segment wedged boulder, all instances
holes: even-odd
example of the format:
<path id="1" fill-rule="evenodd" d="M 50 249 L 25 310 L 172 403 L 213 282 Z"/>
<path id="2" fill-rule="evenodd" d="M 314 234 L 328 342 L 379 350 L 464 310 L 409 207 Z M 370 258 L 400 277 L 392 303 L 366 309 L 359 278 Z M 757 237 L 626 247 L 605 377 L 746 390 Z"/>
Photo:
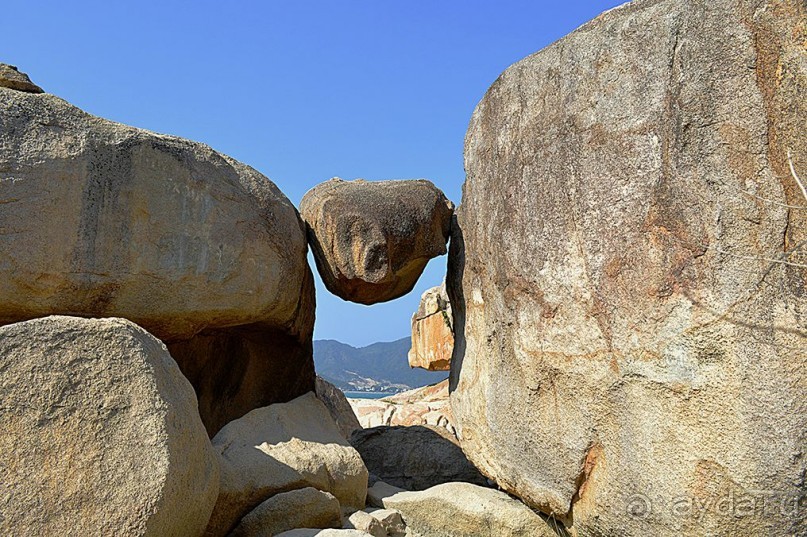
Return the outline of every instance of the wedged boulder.
<path id="1" fill-rule="evenodd" d="M 314 376 L 311 352 L 314 294 L 313 279 L 306 260 L 307 246 L 305 227 L 293 205 L 270 180 L 253 169 L 196 142 L 146 131 L 94 117 L 53 95 L 28 93 L 0 86 L 0 325 L 52 314 L 67 314 L 88 317 L 123 317 L 138 323 L 166 343 L 197 391 L 203 419 L 210 433 L 253 408 L 291 399 L 313 389 Z M 254 336 L 241 337 L 244 331 L 264 333 L 256 345 Z M 223 403 L 210 413 L 215 400 Z"/>
<path id="2" fill-rule="evenodd" d="M 449 404 L 448 379 L 439 383 L 411 390 L 378 400 L 352 398 L 348 400 L 362 427 L 369 428 L 384 425 L 429 425 L 443 428 L 455 435 L 452 412 Z"/>
<path id="3" fill-rule="evenodd" d="M 318 270 L 327 289 L 342 299 L 365 304 L 372 304 L 397 298 L 411 291 L 430 258 L 445 254 L 454 205 L 428 180 L 403 180 L 372 182 L 362 180 L 346 181 L 336 177 L 315 187 L 305 194 L 300 205 L 300 212 L 308 227 L 308 235 Z"/>
<path id="4" fill-rule="evenodd" d="M 807 533 L 807 511 L 795 507 L 804 490 L 804 432 L 807 428 L 807 331 L 803 242 L 807 237 L 807 211 L 793 174 L 807 175 L 807 99 L 807 66 L 803 45 L 805 6 L 797 0 L 735 1 L 658 0 L 634 2 L 609 11 L 553 45 L 511 66 L 491 87 L 473 114 L 465 145 L 466 182 L 450 256 L 448 285 L 455 322 L 455 350 L 452 359 L 452 407 L 463 449 L 480 470 L 532 506 L 563 520 L 580 535 L 791 535 Z M 723 506 L 732 503 L 740 507 L 727 516 Z"/>
<path id="5" fill-rule="evenodd" d="M 427 426 L 399 426 L 393 427 L 381 426 L 368 429 L 361 429 L 354 432 L 349 440 L 361 456 L 370 473 L 387 483 L 408 490 L 422 490 L 441 483 L 460 481 L 486 485 L 487 480 L 468 460 L 462 451 L 456 438 L 443 428 Z"/>
<path id="6" fill-rule="evenodd" d="M 32 93 L 43 93 L 43 89 L 31 82 L 27 74 L 20 72 L 16 66 L 0 63 L 0 86 L 14 90 Z"/>
<path id="7" fill-rule="evenodd" d="M 241 418 L 226 425 L 213 439 L 213 446 L 218 454 L 221 467 L 221 482 L 218 499 L 205 534 L 212 537 L 226 536 L 245 515 L 265 500 L 279 493 L 309 487 L 333 494 L 344 509 L 358 510 L 364 507 L 367 492 L 368 472 L 358 453 L 345 440 L 325 407 L 312 392 L 290 402 L 253 410 Z"/>
<path id="8" fill-rule="evenodd" d="M 410 367 L 418 367 L 432 371 L 450 371 L 450 363 L 454 342 L 451 307 L 444 283 L 428 290 L 422 295 L 418 310 L 412 317 L 411 326 L 412 345 L 408 355 L 408 360 Z"/>
<path id="9" fill-rule="evenodd" d="M 500 491 L 467 483 L 445 483 L 423 491 L 399 493 L 384 499 L 384 507 L 399 511 L 408 527 L 418 534 L 431 537 L 465 537 L 471 535 L 478 537 L 557 537 L 557 534 L 544 519 L 522 503 Z"/>
<path id="10" fill-rule="evenodd" d="M 160 341 L 132 322 L 115 318 L 94 320 L 55 316 L 0 327 L 0 458 L 0 532 L 4 535 L 121 535 L 165 537 L 199 536 L 203 533 L 216 500 L 219 477 L 218 464 L 197 411 L 194 391 Z"/>
<path id="11" fill-rule="evenodd" d="M 282 532 L 301 527 L 310 528 L 342 528 L 342 515 L 339 501 L 331 494 L 312 487 L 305 488 L 278 494 L 267 499 L 245 516 L 228 537 L 272 537 Z"/>
<path id="12" fill-rule="evenodd" d="M 405 490 L 381 481 L 376 481 L 373 485 L 368 488 L 367 495 L 367 504 L 379 508 L 383 508 L 385 499 L 400 492 L 404 492 Z"/>
<path id="13" fill-rule="evenodd" d="M 321 377 L 316 376 L 316 394 L 318 399 L 323 402 L 340 431 L 343 436 L 349 441 L 352 432 L 362 427 L 348 400 L 343 392 L 338 388 Z"/>

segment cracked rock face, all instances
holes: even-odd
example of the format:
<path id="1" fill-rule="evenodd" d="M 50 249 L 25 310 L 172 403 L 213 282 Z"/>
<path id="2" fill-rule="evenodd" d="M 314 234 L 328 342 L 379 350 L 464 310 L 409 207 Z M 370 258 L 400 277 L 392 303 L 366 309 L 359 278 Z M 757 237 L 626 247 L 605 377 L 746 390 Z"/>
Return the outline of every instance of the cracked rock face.
<path id="1" fill-rule="evenodd" d="M 445 253 L 454 205 L 428 180 L 406 180 L 371 182 L 363 180 L 346 181 L 334 178 L 313 188 L 301 199 L 300 212 L 308 227 L 309 239 L 319 272 L 328 290 L 343 299 L 364 304 L 371 304 L 392 300 L 411 291 L 429 260 Z"/>
<path id="2" fill-rule="evenodd" d="M 433 371 L 449 371 L 454 342 L 451 307 L 444 284 L 428 290 L 422 295 L 418 310 L 413 316 L 411 322 L 412 343 L 408 356 L 409 367 L 418 367 Z"/>
<path id="3" fill-rule="evenodd" d="M 788 163 L 788 154 L 796 172 L 807 176 L 805 6 L 800 1 L 729 1 L 643 0 L 609 11 L 556 43 L 510 67 L 493 84 L 473 114 L 464 148 L 467 176 L 450 253 L 449 284 L 456 339 L 451 371 L 452 407 L 463 449 L 472 462 L 502 487 L 584 535 L 804 534 L 806 511 L 793 505 L 804 492 L 804 432 L 807 428 L 807 307 L 803 245 L 807 235 L 807 212 Z M 729 515 L 714 507 L 720 502 L 745 502 Z M 747 507 L 767 502 L 765 513 Z"/>

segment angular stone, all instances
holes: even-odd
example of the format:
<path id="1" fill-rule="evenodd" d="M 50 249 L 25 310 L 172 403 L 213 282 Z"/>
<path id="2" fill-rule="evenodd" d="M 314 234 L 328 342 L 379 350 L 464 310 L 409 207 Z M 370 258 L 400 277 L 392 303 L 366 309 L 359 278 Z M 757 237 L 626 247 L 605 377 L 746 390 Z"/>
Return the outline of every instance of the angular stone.
<path id="1" fill-rule="evenodd" d="M 387 531 L 380 521 L 364 511 L 357 511 L 350 515 L 345 525 L 345 529 L 356 529 L 368 533 L 374 537 L 387 537 L 388 533 Z"/>
<path id="2" fill-rule="evenodd" d="M 219 478 L 218 464 L 198 414 L 193 390 L 162 343 L 132 322 L 114 318 L 95 320 L 55 316 L 0 327 L 0 492 L 0 532 L 4 535 L 70 535 L 201 536 L 216 500 Z"/>
<path id="3" fill-rule="evenodd" d="M 411 322 L 412 346 L 408 355 L 408 360 L 410 367 L 418 367 L 433 371 L 448 371 L 454 344 L 452 312 L 444 284 L 427 290 L 422 296 L 418 310 L 413 316 Z"/>
<path id="4" fill-rule="evenodd" d="M 452 361 L 452 406 L 464 452 L 487 475 L 532 506 L 563 520 L 580 535 L 794 535 L 807 533 L 807 510 L 772 510 L 763 516 L 726 516 L 713 508 L 688 517 L 670 507 L 676 499 L 686 505 L 725 505 L 733 498 L 760 505 L 760 493 L 790 501 L 803 495 L 804 433 L 807 428 L 807 353 L 805 276 L 802 245 L 807 237 L 807 211 L 793 208 L 807 204 L 792 174 L 807 176 L 807 118 L 804 3 L 796 0 L 635 1 L 605 13 L 553 45 L 511 66 L 491 87 L 473 114 L 465 144 L 466 181 L 450 258 L 448 285 L 455 322 L 455 349 Z"/>
<path id="5" fill-rule="evenodd" d="M 309 239 L 320 275 L 328 290 L 343 299 L 364 304 L 372 304 L 397 298 L 411 291 L 429 259 L 445 254 L 453 206 L 440 190 L 427 180 L 413 180 L 370 182 L 362 180 L 346 181 L 334 178 L 313 188 L 303 197 L 299 209 L 308 227 Z"/>
<path id="6" fill-rule="evenodd" d="M 345 438 L 349 440 L 353 431 L 363 428 L 361 425 L 344 393 L 338 388 L 317 375 L 316 380 L 316 394 L 318 399 L 323 402 L 340 431 Z"/>
<path id="7" fill-rule="evenodd" d="M 0 86 L 14 90 L 32 93 L 43 93 L 42 88 L 32 83 L 28 75 L 19 71 L 16 66 L 0 63 Z"/>

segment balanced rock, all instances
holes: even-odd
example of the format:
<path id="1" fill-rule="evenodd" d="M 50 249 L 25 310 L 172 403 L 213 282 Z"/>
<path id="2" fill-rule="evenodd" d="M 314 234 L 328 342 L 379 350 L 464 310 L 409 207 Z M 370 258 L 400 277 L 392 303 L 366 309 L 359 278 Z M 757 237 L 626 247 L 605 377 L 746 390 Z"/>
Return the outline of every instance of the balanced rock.
<path id="1" fill-rule="evenodd" d="M 42 89 L 31 81 L 27 74 L 20 72 L 16 66 L 0 63 L 0 87 L 8 88 L 19 91 L 33 93 L 43 93 Z"/>
<path id="2" fill-rule="evenodd" d="M 213 439 L 213 447 L 220 456 L 221 480 L 219 495 L 206 534 L 212 537 L 226 536 L 245 515 L 265 500 L 278 493 L 309 487 L 333 494 L 344 509 L 358 510 L 365 506 L 368 478 L 368 472 L 359 454 L 345 440 L 325 407 L 312 392 L 290 402 L 253 410 L 241 418 L 226 425 Z"/>
<path id="3" fill-rule="evenodd" d="M 3 409 L 0 415 L 0 530 L 3 535 L 120 535 L 166 537 L 198 536 L 203 533 L 217 496 L 219 475 L 218 464 L 197 411 L 193 390 L 162 343 L 132 322 L 120 319 L 93 320 L 54 316 L 0 327 L 0 399 Z"/>
<path id="4" fill-rule="evenodd" d="M 464 537 L 472 535 L 476 537 L 557 537 L 557 534 L 544 519 L 522 503 L 499 491 L 467 483 L 445 483 L 423 491 L 411 492 L 401 492 L 384 499 L 385 507 L 399 511 L 408 527 L 418 534 L 430 537 Z"/>
<path id="5" fill-rule="evenodd" d="M 443 428 L 426 426 L 402 426 L 392 427 L 383 426 L 367 429 L 361 429 L 354 432 L 351 438 L 351 443 L 361 456 L 370 473 L 387 483 L 408 490 L 422 490 L 438 484 L 455 481 L 461 481 L 484 485 L 488 482 L 469 461 L 463 453 L 456 438 Z"/>
<path id="6" fill-rule="evenodd" d="M 807 511 L 797 503 L 804 492 L 804 432 L 807 428 L 807 326 L 804 264 L 799 250 L 807 237 L 807 210 L 794 175 L 807 176 L 807 112 L 804 38 L 805 4 L 796 0 L 644 0 L 612 9 L 558 42 L 508 68 L 491 87 L 473 114 L 465 144 L 466 181 L 449 263 L 449 290 L 455 322 L 455 349 L 452 361 L 452 404 L 462 448 L 473 463 L 505 489 L 582 535 L 795 535 L 807 533 Z M 726 515 L 730 502 L 740 507 Z M 748 508 L 767 504 L 765 512 Z"/>
<path id="7" fill-rule="evenodd" d="M 316 380 L 316 394 L 318 399 L 325 405 L 344 438 L 349 440 L 352 433 L 356 430 L 362 427 L 348 400 L 342 390 L 317 375 Z"/>
<path id="8" fill-rule="evenodd" d="M 408 360 L 410 367 L 418 367 L 432 371 L 449 371 L 454 341 L 452 322 L 453 323 L 451 308 L 445 284 L 427 290 L 422 296 L 418 310 L 412 317 L 411 326 L 412 345 L 408 355 Z"/>
<path id="9" fill-rule="evenodd" d="M 346 181 L 334 178 L 313 188 L 302 199 L 300 209 L 303 218 L 307 224 L 309 237 L 318 270 L 328 290 L 343 299 L 364 304 L 372 304 L 397 298 L 411 291 L 430 258 L 445 254 L 454 205 L 428 180 L 409 180 L 370 182 L 363 180 Z"/>
<path id="10" fill-rule="evenodd" d="M 202 417 L 211 434 L 229 421 L 259 406 L 291 399 L 313 389 L 314 377 L 311 349 L 314 295 L 313 279 L 308 265 L 305 227 L 293 205 L 272 182 L 258 172 L 202 144 L 126 126 L 92 116 L 53 95 L 28 93 L 0 88 L 0 325 L 52 314 L 68 314 L 89 317 L 122 317 L 132 320 L 163 340 L 197 391 Z"/>
<path id="11" fill-rule="evenodd" d="M 331 494 L 312 487 L 305 488 L 278 494 L 266 500 L 244 517 L 228 537 L 272 537 L 282 532 L 297 528 L 340 528 L 342 524 L 342 515 L 339 501 Z"/>

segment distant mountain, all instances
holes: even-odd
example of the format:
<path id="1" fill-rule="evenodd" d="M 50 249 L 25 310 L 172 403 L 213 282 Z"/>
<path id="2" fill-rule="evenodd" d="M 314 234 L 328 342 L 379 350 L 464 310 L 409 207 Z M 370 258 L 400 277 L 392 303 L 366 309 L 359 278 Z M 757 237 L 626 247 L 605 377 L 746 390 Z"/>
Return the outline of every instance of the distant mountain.
<path id="1" fill-rule="evenodd" d="M 417 368 L 413 369 L 409 367 L 407 357 L 411 339 L 407 337 L 391 342 L 375 343 L 365 347 L 358 348 L 333 340 L 318 340 L 313 342 L 315 367 L 318 374 L 344 391 L 397 392 L 436 383 L 448 377 L 447 372 L 432 372 Z"/>

